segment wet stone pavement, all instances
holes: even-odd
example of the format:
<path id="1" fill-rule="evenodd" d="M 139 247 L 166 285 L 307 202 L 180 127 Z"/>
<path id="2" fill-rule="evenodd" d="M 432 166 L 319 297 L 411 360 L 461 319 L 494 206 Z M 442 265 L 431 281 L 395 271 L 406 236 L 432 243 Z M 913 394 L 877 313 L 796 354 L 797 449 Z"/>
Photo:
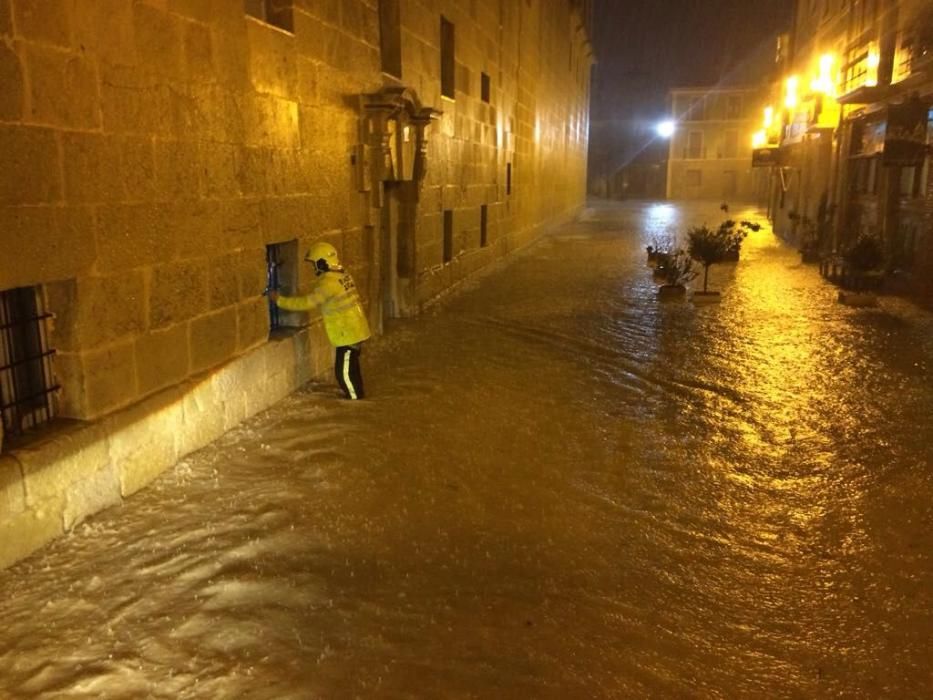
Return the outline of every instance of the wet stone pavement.
<path id="1" fill-rule="evenodd" d="M 829 697 L 912 698 L 933 695 L 933 315 L 886 297 L 878 310 L 855 310 L 835 304 L 835 291 L 765 228 L 747 239 L 741 263 L 713 268 L 710 286 L 723 291 L 722 304 L 659 303 L 643 249 L 650 234 L 722 218 L 715 205 L 595 204 L 580 218 L 477 279 L 418 319 L 395 322 L 363 355 L 369 401 L 339 402 L 330 384 L 309 386 L 180 464 L 144 492 L 79 526 L 74 533 L 0 575 L 0 698 L 732 698 Z"/>

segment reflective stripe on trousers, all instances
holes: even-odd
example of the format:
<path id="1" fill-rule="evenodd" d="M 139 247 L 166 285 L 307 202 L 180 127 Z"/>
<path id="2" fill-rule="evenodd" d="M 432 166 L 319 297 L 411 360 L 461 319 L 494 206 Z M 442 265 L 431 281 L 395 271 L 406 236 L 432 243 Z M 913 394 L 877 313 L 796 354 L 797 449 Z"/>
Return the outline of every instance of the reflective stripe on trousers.
<path id="1" fill-rule="evenodd" d="M 336 348 L 335 367 L 335 374 L 337 381 L 347 398 L 355 400 L 364 398 L 364 392 L 360 365 L 361 343 L 351 346 L 341 346 Z"/>

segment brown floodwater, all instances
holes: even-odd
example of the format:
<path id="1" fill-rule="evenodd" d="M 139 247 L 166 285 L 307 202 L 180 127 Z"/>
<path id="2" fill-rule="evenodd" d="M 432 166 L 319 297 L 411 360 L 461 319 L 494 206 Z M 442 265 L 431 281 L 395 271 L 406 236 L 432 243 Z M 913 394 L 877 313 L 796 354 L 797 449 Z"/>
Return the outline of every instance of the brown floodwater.
<path id="1" fill-rule="evenodd" d="M 933 690 L 933 316 L 903 301 L 884 297 L 879 309 L 855 310 L 835 303 L 835 290 L 765 227 L 747 239 L 740 263 L 713 267 L 710 286 L 723 292 L 722 304 L 659 303 L 643 249 L 652 234 L 721 219 L 716 205 L 595 204 L 580 218 L 478 278 L 419 318 L 395 322 L 362 356 L 369 401 L 339 402 L 331 384 L 310 385 L 180 464 L 123 506 L 106 511 L 0 576 L 0 698 L 626 698 L 929 697 Z"/>

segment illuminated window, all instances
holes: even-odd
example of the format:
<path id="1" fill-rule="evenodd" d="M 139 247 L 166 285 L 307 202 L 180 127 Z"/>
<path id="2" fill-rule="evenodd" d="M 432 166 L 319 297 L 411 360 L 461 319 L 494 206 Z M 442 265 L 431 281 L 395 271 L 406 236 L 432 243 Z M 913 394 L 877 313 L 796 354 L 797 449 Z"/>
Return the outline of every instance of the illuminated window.
<path id="1" fill-rule="evenodd" d="M 379 18 L 380 40 L 381 68 L 383 72 L 398 78 L 402 77 L 401 37 L 400 14 L 400 7 L 399 0 L 379 0 Z"/>
<path id="2" fill-rule="evenodd" d="M 693 104 L 692 98 L 684 97 L 679 97 L 675 99 L 675 113 L 679 119 L 686 120 L 690 118 L 689 115 L 690 110 Z"/>
<path id="3" fill-rule="evenodd" d="M 685 156 L 686 159 L 701 159 L 703 156 L 703 132 L 699 131 L 690 131 L 688 134 L 687 144 Z"/>
<path id="4" fill-rule="evenodd" d="M 294 33 L 293 0 L 244 0 L 246 14 L 268 24 L 290 33 Z"/>
<path id="5" fill-rule="evenodd" d="M 872 87 L 878 84 L 880 58 L 877 47 L 873 44 L 852 50 L 848 56 L 848 60 L 844 69 L 844 93 L 848 93 L 863 87 Z"/>
<path id="6" fill-rule="evenodd" d="M 743 103 L 742 96 L 738 95 L 728 96 L 727 107 L 727 119 L 741 119 L 743 116 Z"/>
<path id="7" fill-rule="evenodd" d="M 48 348 L 45 322 L 52 316 L 44 312 L 41 291 L 38 287 L 23 287 L 0 292 L 0 415 L 4 435 L 16 436 L 48 422 L 54 414 L 53 394 L 59 387 L 53 383 L 51 361 L 54 351 Z"/>
<path id="8" fill-rule="evenodd" d="M 692 121 L 704 121 L 706 118 L 706 108 L 705 99 L 701 97 L 693 99 L 689 112 L 689 119 Z"/>
<path id="9" fill-rule="evenodd" d="M 455 98 L 455 25 L 442 16 L 440 22 L 441 56 L 441 92 L 443 96 L 453 99 Z"/>

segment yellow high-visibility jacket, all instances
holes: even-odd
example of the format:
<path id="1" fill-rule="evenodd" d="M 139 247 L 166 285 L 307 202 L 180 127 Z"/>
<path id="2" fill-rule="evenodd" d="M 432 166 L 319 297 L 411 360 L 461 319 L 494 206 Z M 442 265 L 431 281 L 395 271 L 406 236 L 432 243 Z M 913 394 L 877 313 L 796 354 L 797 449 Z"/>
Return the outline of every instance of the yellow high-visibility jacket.
<path id="1" fill-rule="evenodd" d="M 296 297 L 278 296 L 277 307 L 291 311 L 308 311 L 320 306 L 327 335 L 332 345 L 336 347 L 353 345 L 369 338 L 371 333 L 354 281 L 349 273 L 335 270 L 325 272 L 319 276 L 316 286 L 309 295 Z"/>

